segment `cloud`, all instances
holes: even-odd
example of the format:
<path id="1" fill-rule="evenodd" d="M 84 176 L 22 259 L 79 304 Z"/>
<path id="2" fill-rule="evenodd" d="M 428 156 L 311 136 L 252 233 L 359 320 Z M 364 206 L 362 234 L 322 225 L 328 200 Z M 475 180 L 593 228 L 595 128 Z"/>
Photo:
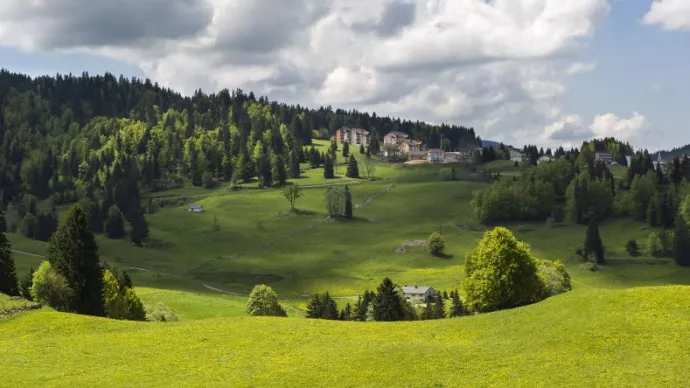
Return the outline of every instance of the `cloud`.
<path id="1" fill-rule="evenodd" d="M 614 137 L 620 140 L 631 142 L 636 140 L 640 140 L 645 136 L 649 126 L 647 118 L 638 112 L 632 112 L 632 116 L 628 118 L 622 118 L 612 113 L 602 114 L 595 116 L 591 124 L 586 125 L 583 118 L 578 115 L 566 115 L 560 117 L 544 128 L 544 136 L 536 143 L 556 146 L 577 143 L 594 138 Z"/>
<path id="2" fill-rule="evenodd" d="M 205 30 L 214 14 L 209 4 L 194 0 L 116 0 L 108 1 L 74 0 L 53 1 L 45 0 L 3 0 L 0 6 L 0 41 L 27 50 L 46 50 L 106 46 L 123 46 L 147 44 L 162 40 L 175 40 L 195 36 Z"/>
<path id="3" fill-rule="evenodd" d="M 686 0 L 655 0 L 647 14 L 643 18 L 643 23 L 650 25 L 660 25 L 663 30 L 690 30 L 690 2 Z"/>
<path id="4" fill-rule="evenodd" d="M 137 64 L 150 78 L 188 94 L 199 88 L 209 91 L 239 87 L 283 101 L 311 106 L 329 105 L 439 123 L 447 122 L 474 127 L 482 137 L 520 144 L 539 138 L 549 138 L 548 125 L 570 115 L 562 112 L 558 99 L 566 92 L 567 79 L 574 75 L 595 69 L 595 62 L 583 62 L 581 55 L 597 26 L 610 10 L 607 0 L 556 1 L 552 0 L 204 0 L 114 0 L 110 1 L 66 0 L 58 3 L 45 0 L 3 0 L 0 4 L 0 44 L 35 50 L 79 50 Z M 583 135 L 564 124 L 556 138 Z"/>
<path id="5" fill-rule="evenodd" d="M 614 114 L 610 113 L 596 116 L 591 126 L 590 127 L 597 137 L 615 137 L 622 140 L 632 140 L 639 136 L 646 127 L 647 123 L 647 120 L 645 116 L 637 112 L 634 112 L 630 118 L 620 118 Z"/>
<path id="6" fill-rule="evenodd" d="M 597 62 L 575 62 L 570 65 L 566 68 L 565 73 L 569 75 L 574 75 L 582 73 L 590 72 L 595 70 L 597 66 Z"/>

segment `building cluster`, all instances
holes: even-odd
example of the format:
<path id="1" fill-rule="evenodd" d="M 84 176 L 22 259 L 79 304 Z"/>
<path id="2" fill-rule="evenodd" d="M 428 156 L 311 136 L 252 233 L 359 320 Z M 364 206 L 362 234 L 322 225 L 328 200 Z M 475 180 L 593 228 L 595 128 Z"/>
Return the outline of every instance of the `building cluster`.
<path id="1" fill-rule="evenodd" d="M 481 152 L 480 148 L 467 149 L 449 152 L 436 148 L 426 148 L 422 141 L 411 139 L 409 135 L 403 132 L 393 131 L 384 136 L 381 151 L 381 156 L 388 157 L 400 156 L 412 161 L 427 161 L 433 163 L 438 163 L 464 161 L 472 161 L 476 152 Z M 364 129 L 356 128 L 342 127 L 336 131 L 330 140 L 340 144 L 347 143 L 352 146 L 368 146 L 372 140 L 370 132 Z"/>

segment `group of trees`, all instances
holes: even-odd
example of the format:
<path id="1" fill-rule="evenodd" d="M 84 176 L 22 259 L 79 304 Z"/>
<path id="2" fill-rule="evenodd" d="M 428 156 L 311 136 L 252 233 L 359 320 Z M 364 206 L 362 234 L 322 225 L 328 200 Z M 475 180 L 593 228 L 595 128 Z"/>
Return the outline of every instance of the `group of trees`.
<path id="1" fill-rule="evenodd" d="M 50 240 L 47 254 L 48 260 L 43 262 L 36 271 L 30 270 L 22 280 L 18 282 L 9 244 L 4 233 L 4 217 L 0 217 L 0 279 L 0 292 L 12 295 L 21 295 L 25 297 L 50 306 L 58 310 L 96 316 L 105 316 L 116 319 L 144 320 L 145 316 L 143 306 L 133 289 L 131 280 L 125 272 L 122 276 L 107 265 L 100 266 L 98 248 L 85 211 L 78 205 L 73 207 Z"/>
<path id="2" fill-rule="evenodd" d="M 299 162 L 306 162 L 303 147 L 309 146 L 316 132 L 334 133 L 342 125 L 369 129 L 375 139 L 391 131 L 405 132 L 434 148 L 446 143 L 459 146 L 476 142 L 474 129 L 447 125 L 434 125 L 327 107 L 312 109 L 280 103 L 239 90 L 206 94 L 198 91 L 188 98 L 146 80 L 117 78 L 108 73 L 102 76 L 64 76 L 32 78 L 0 69 L 0 206 L 4 208 L 11 203 L 21 203 L 23 196 L 32 195 L 40 200 L 51 198 L 58 204 L 85 198 L 102 202 L 100 214 L 106 214 L 113 204 L 117 205 L 128 222 L 136 224 L 138 190 L 160 190 L 189 182 L 195 186 L 210 185 L 216 180 L 243 182 L 255 178 L 264 186 L 282 185 L 287 177 L 299 177 Z M 373 141 L 369 148 L 378 149 L 378 141 Z"/>
<path id="3" fill-rule="evenodd" d="M 451 291 L 450 298 L 447 292 L 437 294 L 420 304 L 412 304 L 406 300 L 399 286 L 389 278 L 385 278 L 375 291 L 365 291 L 353 306 L 348 302 L 340 311 L 336 302 L 328 292 L 314 295 L 307 305 L 307 318 L 318 319 L 350 321 L 383 321 L 426 320 L 458 317 L 467 314 L 457 290 Z M 446 300 L 450 299 L 450 303 L 447 307 Z"/>

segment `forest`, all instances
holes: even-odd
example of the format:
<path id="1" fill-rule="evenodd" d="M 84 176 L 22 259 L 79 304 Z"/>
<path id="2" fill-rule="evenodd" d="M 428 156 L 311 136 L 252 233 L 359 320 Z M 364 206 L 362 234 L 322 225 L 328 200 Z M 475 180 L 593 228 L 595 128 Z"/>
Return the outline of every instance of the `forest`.
<path id="1" fill-rule="evenodd" d="M 473 129 L 451 125 L 433 125 L 360 112 L 322 107 L 315 109 L 272 101 L 238 89 L 206 94 L 199 90 L 192 96 L 185 96 L 147 80 L 118 78 L 110 74 L 92 76 L 88 74 L 47 76 L 34 78 L 0 69 L 0 207 L 7 212 L 7 227 L 31 237 L 46 239 L 57 226 L 55 206 L 80 201 L 89 212 L 93 230 L 119 237 L 124 233 L 121 223 L 125 220 L 132 226 L 132 240 L 136 243 L 147 236 L 147 227 L 141 203 L 141 192 L 162 190 L 190 185 L 200 186 L 219 181 L 245 182 L 256 179 L 265 187 L 284 184 L 286 177 L 299 177 L 299 163 L 305 161 L 304 147 L 310 145 L 313 138 L 327 138 L 342 126 L 360 127 L 371 131 L 376 139 L 391 131 L 404 132 L 432 147 L 458 148 L 478 143 Z"/>

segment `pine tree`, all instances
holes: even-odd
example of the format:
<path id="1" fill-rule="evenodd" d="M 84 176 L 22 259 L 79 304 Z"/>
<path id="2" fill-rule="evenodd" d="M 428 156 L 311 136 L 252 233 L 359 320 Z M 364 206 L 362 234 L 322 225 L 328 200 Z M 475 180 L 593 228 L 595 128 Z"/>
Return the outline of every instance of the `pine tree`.
<path id="1" fill-rule="evenodd" d="M 346 176 L 350 178 L 357 178 L 359 177 L 359 173 L 357 161 L 355 160 L 354 155 L 350 155 L 347 168 Z"/>
<path id="2" fill-rule="evenodd" d="M 273 178 L 271 172 L 271 166 L 270 161 L 267 155 L 262 154 L 259 160 L 259 164 L 257 174 L 259 177 L 259 183 L 260 187 L 271 187 L 273 184 Z"/>
<path id="3" fill-rule="evenodd" d="M 300 177 L 300 169 L 299 154 L 300 150 L 294 149 L 290 152 L 289 165 L 289 174 L 290 178 L 295 179 L 296 179 Z"/>
<path id="4" fill-rule="evenodd" d="M 15 264 L 12 257 L 11 246 L 5 234 L 4 230 L 6 229 L 5 224 L 4 216 L 0 211 L 0 228 L 4 231 L 0 231 L 0 293 L 12 296 L 16 296 L 19 295 L 18 279 L 17 278 Z"/>
<path id="5" fill-rule="evenodd" d="M 451 296 L 452 300 L 451 304 L 451 308 L 449 316 L 452 318 L 461 316 L 465 314 L 464 308 L 461 301 L 459 296 L 459 292 L 456 290 L 452 292 L 451 291 Z"/>
<path id="6" fill-rule="evenodd" d="M 273 179 L 273 183 L 278 186 L 282 186 L 286 183 L 287 176 L 283 159 L 280 155 L 272 154 L 271 159 L 271 174 Z"/>
<path id="7" fill-rule="evenodd" d="M 346 184 L 345 189 L 345 202 L 344 213 L 344 217 L 349 219 L 353 218 L 353 211 L 352 196 L 348 186 Z"/>
<path id="8" fill-rule="evenodd" d="M 434 310 L 433 306 L 431 302 L 427 302 L 422 312 L 421 317 L 422 320 L 427 320 L 434 319 Z"/>
<path id="9" fill-rule="evenodd" d="M 30 267 L 26 274 L 19 280 L 19 293 L 23 298 L 28 300 L 32 300 L 31 291 L 32 286 L 33 282 L 33 278 L 35 271 L 33 267 Z"/>
<path id="10" fill-rule="evenodd" d="M 690 266 L 690 232 L 687 223 L 682 215 L 678 215 L 676 219 L 674 249 L 674 257 L 677 264 L 684 267 Z"/>
<path id="11" fill-rule="evenodd" d="M 318 152 L 317 152 L 313 146 L 309 149 L 309 159 L 311 168 L 317 168 L 320 164 L 320 160 L 319 162 L 320 157 Z"/>
<path id="12" fill-rule="evenodd" d="M 133 284 L 130 275 L 127 273 L 129 272 L 124 271 L 122 277 L 122 286 L 124 286 L 126 288 L 132 288 L 133 286 Z"/>
<path id="13" fill-rule="evenodd" d="M 329 151 L 332 156 L 335 156 L 337 152 L 338 149 L 337 142 L 333 141 L 332 140 L 331 145 Z"/>
<path id="14" fill-rule="evenodd" d="M 104 309 L 106 317 L 113 319 L 125 319 L 127 314 L 126 313 L 124 298 L 119 284 L 116 278 L 109 269 L 104 270 L 103 283 L 103 289 Z"/>
<path id="15" fill-rule="evenodd" d="M 650 199 L 647 211 L 647 221 L 650 226 L 654 227 L 659 226 L 659 216 L 658 211 L 660 206 L 659 206 L 657 194 Z"/>
<path id="16" fill-rule="evenodd" d="M 329 320 L 337 320 L 339 316 L 337 305 L 334 299 L 331 298 L 327 291 L 323 299 L 323 305 L 322 318 Z"/>
<path id="17" fill-rule="evenodd" d="M 319 319 L 323 316 L 323 309 L 324 305 L 321 297 L 317 292 L 313 297 L 307 304 L 307 309 L 306 314 L 306 318 Z"/>
<path id="18" fill-rule="evenodd" d="M 589 257 L 594 256 L 594 261 L 598 264 L 604 264 L 604 250 L 602 241 L 600 235 L 598 225 L 593 216 L 588 225 L 583 251 L 585 256 Z"/>
<path id="19" fill-rule="evenodd" d="M 143 304 L 140 299 L 136 294 L 133 288 L 126 288 L 124 295 L 124 305 L 126 314 L 124 319 L 135 321 L 144 321 L 146 318 L 146 313 Z"/>
<path id="20" fill-rule="evenodd" d="M 330 155 L 327 155 L 324 165 L 324 178 L 327 179 L 332 179 L 335 177 L 334 174 L 334 168 L 333 161 Z"/>
<path id="21" fill-rule="evenodd" d="M 343 142 L 343 147 L 342 156 L 346 158 L 349 156 L 349 143 L 345 142 L 344 144 Z"/>
<path id="22" fill-rule="evenodd" d="M 390 278 L 385 278 L 378 287 L 373 301 L 374 321 L 399 321 L 404 319 L 404 309 L 402 303 L 405 303 L 398 292 L 396 283 L 395 285 Z"/>
<path id="23" fill-rule="evenodd" d="M 122 214 L 118 206 L 113 204 L 108 211 L 108 217 L 105 224 L 105 231 L 107 236 L 112 239 L 119 239 L 125 236 L 126 234 L 124 227 L 124 222 Z"/>
<path id="24" fill-rule="evenodd" d="M 72 208 L 67 216 L 51 239 L 48 249 L 48 259 L 57 272 L 63 275 L 74 292 L 74 297 L 70 304 L 70 309 L 81 314 L 104 316 L 104 309 L 102 297 L 102 275 L 99 263 L 98 248 L 93 234 L 90 230 L 88 216 L 78 204 Z"/>
<path id="25" fill-rule="evenodd" d="M 445 309 L 445 304 L 441 294 L 437 294 L 435 298 L 434 305 L 434 319 L 440 319 L 445 318 L 446 314 Z"/>
<path id="26" fill-rule="evenodd" d="M 344 321 L 348 321 L 352 320 L 352 308 L 350 304 L 351 303 L 347 303 L 345 308 L 341 311 L 339 318 L 340 320 Z"/>
<path id="27" fill-rule="evenodd" d="M 363 155 L 366 153 L 365 150 L 365 148 L 363 144 L 361 145 L 360 146 L 359 153 Z"/>

